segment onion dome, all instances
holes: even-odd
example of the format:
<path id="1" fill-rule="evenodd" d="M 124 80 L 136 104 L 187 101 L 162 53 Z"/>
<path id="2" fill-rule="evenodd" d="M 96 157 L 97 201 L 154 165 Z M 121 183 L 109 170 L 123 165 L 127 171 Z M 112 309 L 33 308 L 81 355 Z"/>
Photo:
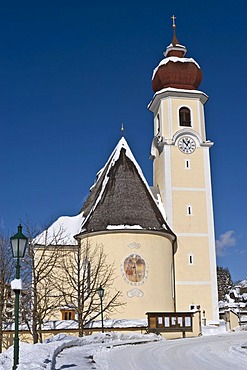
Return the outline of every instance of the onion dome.
<path id="1" fill-rule="evenodd" d="M 176 33 L 175 17 L 173 15 L 173 38 L 171 43 L 166 49 L 164 53 L 164 58 L 155 69 L 153 73 L 152 82 L 152 87 L 154 92 L 160 91 L 160 90 L 168 87 L 181 89 L 196 90 L 199 86 L 202 80 L 202 72 L 197 62 L 192 58 L 184 58 L 187 51 L 186 47 L 180 44 L 177 38 Z"/>

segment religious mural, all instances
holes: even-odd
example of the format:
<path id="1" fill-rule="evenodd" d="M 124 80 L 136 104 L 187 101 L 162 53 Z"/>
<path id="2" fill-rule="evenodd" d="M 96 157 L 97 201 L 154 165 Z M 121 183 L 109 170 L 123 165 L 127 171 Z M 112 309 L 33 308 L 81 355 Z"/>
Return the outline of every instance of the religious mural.
<path id="1" fill-rule="evenodd" d="M 124 271 L 127 278 L 130 282 L 135 283 L 141 282 L 144 279 L 145 275 L 146 268 L 146 264 L 143 258 L 140 256 L 136 254 L 132 254 L 126 258 L 124 262 Z"/>

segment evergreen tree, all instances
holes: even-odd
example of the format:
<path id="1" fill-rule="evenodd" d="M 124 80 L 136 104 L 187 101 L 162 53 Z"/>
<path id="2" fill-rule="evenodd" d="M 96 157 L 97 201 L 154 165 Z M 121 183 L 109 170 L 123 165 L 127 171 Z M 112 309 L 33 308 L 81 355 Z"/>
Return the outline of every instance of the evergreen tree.
<path id="1" fill-rule="evenodd" d="M 229 287 L 230 289 L 233 285 L 233 284 L 230 272 L 228 268 L 224 268 L 219 266 L 217 266 L 217 271 L 218 289 L 218 299 L 219 301 L 223 301 L 225 299 L 225 295 L 229 292 Z"/>

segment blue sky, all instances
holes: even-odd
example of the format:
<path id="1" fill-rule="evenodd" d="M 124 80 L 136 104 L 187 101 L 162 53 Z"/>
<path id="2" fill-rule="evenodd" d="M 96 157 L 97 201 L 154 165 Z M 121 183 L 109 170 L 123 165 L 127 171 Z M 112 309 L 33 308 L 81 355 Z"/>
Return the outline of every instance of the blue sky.
<path id="1" fill-rule="evenodd" d="M 247 170 L 246 157 L 246 93 L 247 79 L 246 64 L 247 48 L 246 44 L 247 32 L 246 19 L 247 5 L 245 1 L 155 1 L 96 1 L 92 3 L 81 1 L 61 1 L 46 2 L 20 1 L 0 2 L 0 120 L 1 134 L 0 157 L 1 179 L 0 204 L 0 225 L 3 230 L 14 234 L 19 220 L 28 217 L 35 223 L 49 223 L 61 215 L 74 215 L 79 211 L 95 178 L 95 174 L 104 164 L 120 137 L 120 127 L 124 122 L 126 138 L 149 183 L 152 184 L 152 163 L 148 160 L 152 135 L 152 115 L 146 107 L 152 97 L 151 81 L 152 71 L 162 58 L 162 54 L 172 37 L 171 15 L 175 14 L 177 18 L 177 34 L 179 41 L 188 48 L 187 56 L 194 58 L 202 68 L 204 77 L 200 89 L 207 93 L 210 98 L 206 106 L 207 138 L 215 142 L 211 152 L 211 160 L 217 246 L 219 251 L 218 262 L 221 266 L 228 266 L 234 280 L 246 278 L 247 236 L 245 210 L 247 204 L 246 189 Z"/>

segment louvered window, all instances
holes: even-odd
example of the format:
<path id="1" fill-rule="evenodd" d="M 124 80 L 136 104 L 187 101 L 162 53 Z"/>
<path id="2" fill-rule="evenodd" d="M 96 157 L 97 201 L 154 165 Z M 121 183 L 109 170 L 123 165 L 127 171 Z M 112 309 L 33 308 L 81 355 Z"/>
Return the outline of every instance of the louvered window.
<path id="1" fill-rule="evenodd" d="M 191 126 L 191 118 L 190 109 L 185 107 L 181 107 L 183 108 L 180 108 L 179 113 L 179 122 L 180 126 L 192 127 Z"/>

